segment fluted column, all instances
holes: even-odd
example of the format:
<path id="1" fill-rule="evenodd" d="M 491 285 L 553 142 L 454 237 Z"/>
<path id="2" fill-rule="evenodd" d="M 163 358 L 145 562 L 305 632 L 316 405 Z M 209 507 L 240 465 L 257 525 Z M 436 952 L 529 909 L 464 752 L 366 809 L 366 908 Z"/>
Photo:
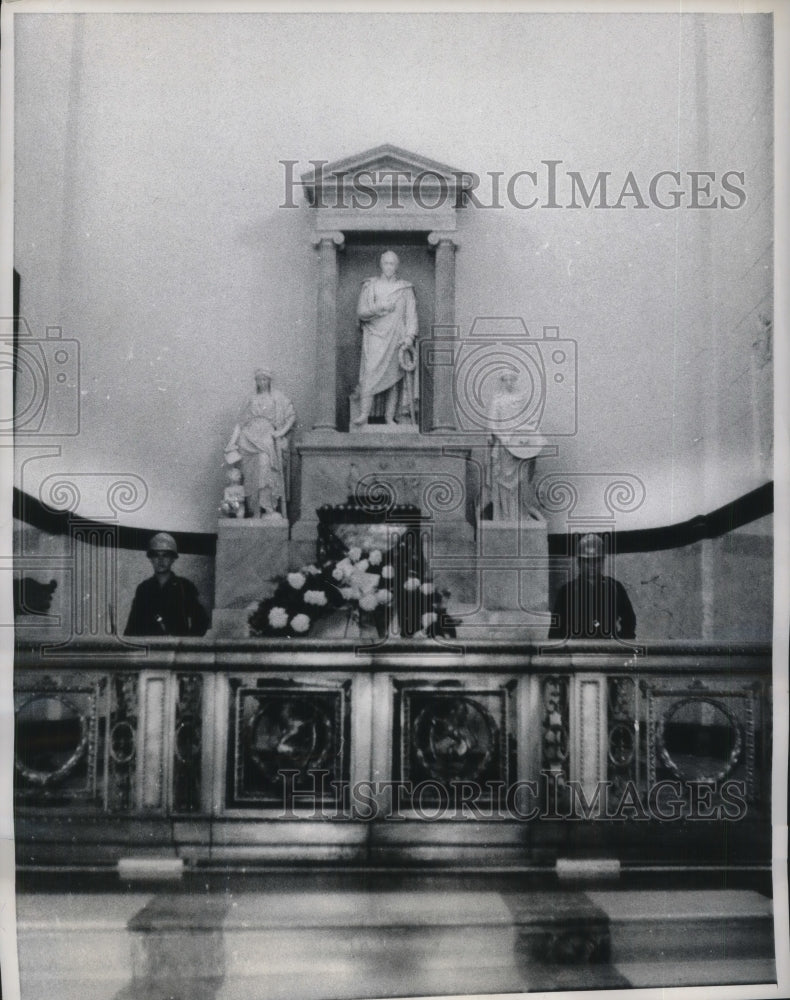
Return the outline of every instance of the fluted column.
<path id="1" fill-rule="evenodd" d="M 317 429 L 336 429 L 336 361 L 338 269 L 337 252 L 344 244 L 343 232 L 329 232 L 314 235 L 313 242 L 319 253 L 318 306 L 317 311 L 317 381 L 318 405 L 316 421 L 313 426 Z"/>
<path id="2" fill-rule="evenodd" d="M 428 364 L 431 375 L 431 411 L 428 417 L 427 429 L 435 431 L 451 431 L 456 429 L 453 395 L 453 365 L 448 363 L 453 353 L 439 345 L 450 336 L 457 336 L 455 325 L 455 260 L 456 244 L 450 233 L 432 232 L 428 235 L 428 242 L 435 250 L 435 293 L 434 324 L 431 337 L 435 343 L 433 358 Z"/>

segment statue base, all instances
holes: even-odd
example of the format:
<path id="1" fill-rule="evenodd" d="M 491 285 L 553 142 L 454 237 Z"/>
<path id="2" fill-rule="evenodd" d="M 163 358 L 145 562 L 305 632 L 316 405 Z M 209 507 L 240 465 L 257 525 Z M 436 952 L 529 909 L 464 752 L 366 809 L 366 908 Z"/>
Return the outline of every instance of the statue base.
<path id="1" fill-rule="evenodd" d="M 289 570 L 288 522 L 279 515 L 257 519 L 219 519 L 215 571 L 215 610 L 242 610 L 273 594 L 275 587 L 274 577 L 284 574 Z"/>
<path id="2" fill-rule="evenodd" d="M 519 610 L 527 614 L 545 615 L 548 611 L 548 534 L 546 521 L 542 518 L 513 522 L 480 521 L 481 583 L 481 603 L 484 608 L 493 611 Z"/>
<path id="3" fill-rule="evenodd" d="M 366 423 L 361 425 L 351 425 L 349 435 L 377 433 L 384 434 L 408 434 L 415 435 L 420 432 L 416 424 L 406 423 Z"/>
<path id="4" fill-rule="evenodd" d="M 292 528 L 291 556 L 299 564 L 315 560 L 319 506 L 345 504 L 350 497 L 369 510 L 391 511 L 387 518 L 397 522 L 397 505 L 411 504 L 420 509 L 424 542 L 437 587 L 450 590 L 455 600 L 473 600 L 468 569 L 474 557 L 474 517 L 479 492 L 477 466 L 471 459 L 471 448 L 439 435 L 422 435 L 411 425 L 366 425 L 349 433 L 320 429 L 307 434 L 299 446 L 302 473 L 301 518 Z"/>
<path id="5" fill-rule="evenodd" d="M 393 432 L 405 432 L 418 433 L 418 426 L 415 413 L 415 420 L 411 421 L 405 412 L 401 412 L 400 422 L 389 424 L 380 422 L 359 424 L 354 423 L 360 414 L 360 402 L 358 394 L 354 392 L 348 397 L 350 424 L 349 433 L 366 432 L 368 428 L 373 431 L 388 433 Z M 383 404 L 378 411 L 373 415 L 383 417 Z"/>
<path id="6" fill-rule="evenodd" d="M 471 561 L 468 575 L 474 598 L 449 601 L 449 611 L 457 620 L 457 637 L 460 641 L 499 640 L 533 642 L 541 642 L 546 639 L 550 622 L 548 595 L 548 552 L 547 525 L 545 520 L 530 520 L 518 523 L 483 521 L 478 524 L 478 553 Z"/>

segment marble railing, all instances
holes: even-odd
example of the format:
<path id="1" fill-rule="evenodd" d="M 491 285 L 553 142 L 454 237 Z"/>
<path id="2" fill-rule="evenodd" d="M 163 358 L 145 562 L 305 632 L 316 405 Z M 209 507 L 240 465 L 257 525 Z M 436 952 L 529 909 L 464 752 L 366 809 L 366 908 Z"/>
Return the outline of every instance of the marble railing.
<path id="1" fill-rule="evenodd" d="M 120 642 L 84 643 L 78 648 L 18 649 L 15 678 L 15 796 L 17 845 L 20 863 L 112 863 L 133 853 L 175 853 L 194 863 L 333 861 L 363 863 L 519 864 L 552 861 L 558 854 L 591 851 L 647 863 L 695 851 L 700 862 L 757 863 L 770 856 L 771 659 L 767 646 L 728 647 L 666 643 L 641 649 L 610 643 L 567 643 L 559 648 L 401 642 L 373 648 L 350 643 L 162 640 L 133 648 Z"/>

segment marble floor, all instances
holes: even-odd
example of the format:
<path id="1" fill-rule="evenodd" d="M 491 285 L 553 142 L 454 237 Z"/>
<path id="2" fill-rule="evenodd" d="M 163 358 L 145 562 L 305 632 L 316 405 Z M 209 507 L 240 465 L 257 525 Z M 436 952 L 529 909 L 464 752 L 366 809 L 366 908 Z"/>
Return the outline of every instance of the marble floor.
<path id="1" fill-rule="evenodd" d="M 62 1000 L 353 1000 L 364 998 L 507 994 L 542 991 L 767 983 L 774 982 L 772 901 L 761 886 L 711 887 L 710 883 L 672 885 L 667 878 L 593 886 L 563 886 L 549 879 L 490 874 L 481 876 L 336 873 L 317 872 L 191 875 L 176 883 L 121 883 L 117 877 L 54 876 L 20 881 L 16 900 L 22 1000 L 56 996 Z"/>

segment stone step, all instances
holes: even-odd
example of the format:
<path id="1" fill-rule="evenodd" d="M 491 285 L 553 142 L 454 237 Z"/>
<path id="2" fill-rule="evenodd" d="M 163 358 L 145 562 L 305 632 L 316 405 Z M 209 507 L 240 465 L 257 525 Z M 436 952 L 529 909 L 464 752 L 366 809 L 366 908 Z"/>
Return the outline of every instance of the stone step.
<path id="1" fill-rule="evenodd" d="M 158 1000 L 267 996 L 267 1000 L 444 994 L 456 992 L 507 992 L 544 989 L 705 984 L 767 981 L 773 978 L 773 929 L 771 900 L 751 890 L 626 891 L 406 891 L 385 891 L 159 892 L 155 894 L 20 895 L 17 904 L 22 1000 L 33 1000 L 55 989 L 62 997 L 67 984 L 80 984 L 79 1000 Z"/>
<path id="2" fill-rule="evenodd" d="M 653 890 L 648 893 L 633 891 L 590 892 L 586 896 L 607 914 L 611 943 L 611 960 L 616 963 L 637 962 L 664 959 L 721 960 L 771 957 L 773 953 L 773 925 L 771 900 L 757 892 L 746 890 Z"/>

